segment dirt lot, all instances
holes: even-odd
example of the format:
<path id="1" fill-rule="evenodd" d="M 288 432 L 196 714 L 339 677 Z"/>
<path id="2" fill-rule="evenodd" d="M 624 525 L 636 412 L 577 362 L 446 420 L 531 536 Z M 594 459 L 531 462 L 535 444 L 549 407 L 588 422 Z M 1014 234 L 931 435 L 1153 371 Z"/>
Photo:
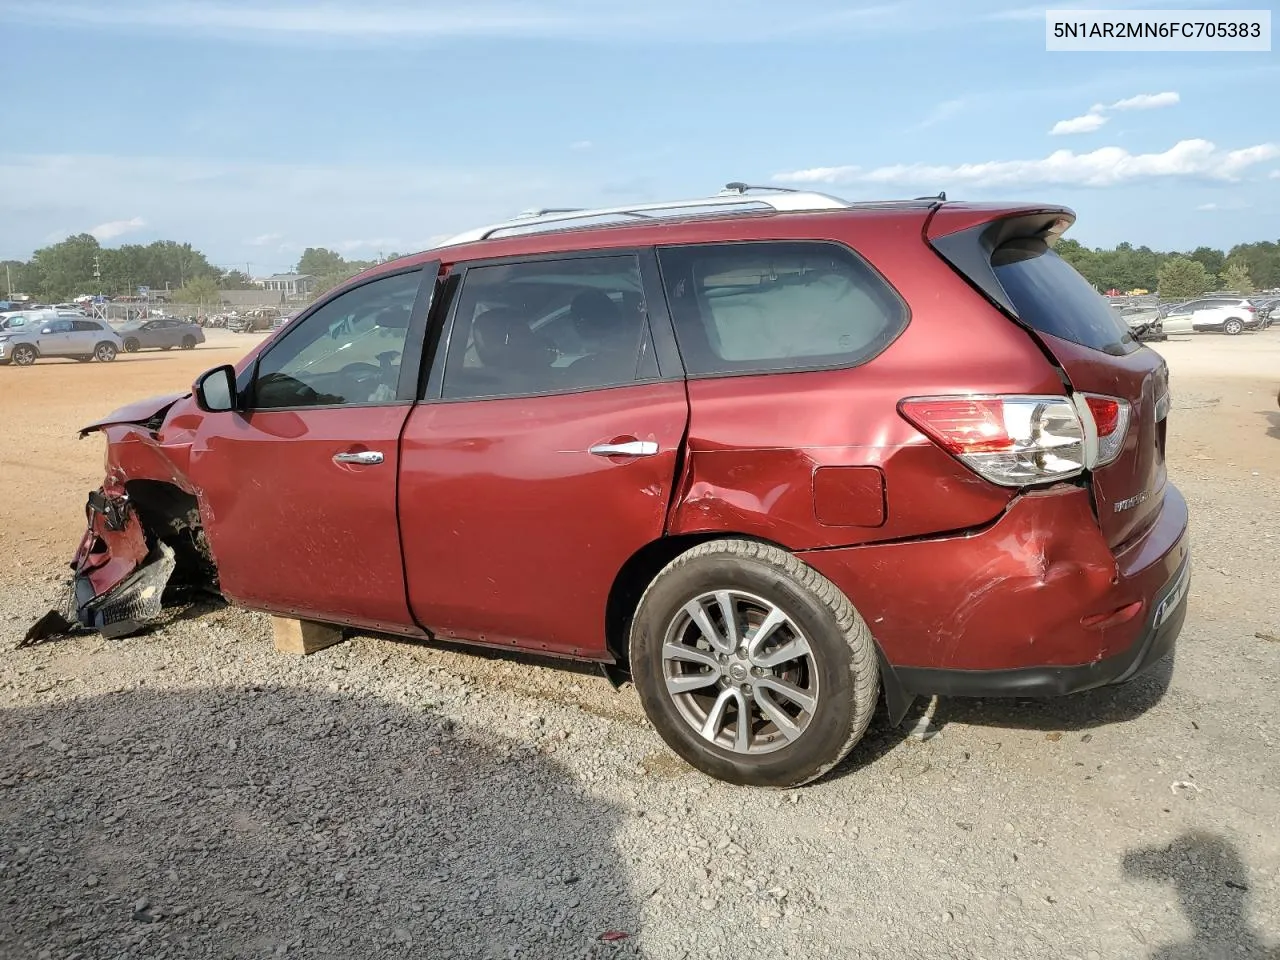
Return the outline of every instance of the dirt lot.
<path id="1" fill-rule="evenodd" d="M 1192 507 L 1194 570 L 1189 616 L 1176 657 L 1127 687 L 1043 703 L 942 700 L 916 735 L 880 722 L 833 778 L 787 794 L 736 789 L 706 780 L 671 757 L 642 718 L 634 693 L 575 670 L 361 637 L 300 662 L 273 653 L 263 617 L 224 607 L 185 611 L 156 633 L 119 642 L 84 637 L 11 653 L 25 626 L 58 599 L 65 563 L 82 527 L 84 494 L 100 480 L 102 439 L 76 440 L 75 428 L 129 399 L 186 388 L 198 372 L 247 348 L 250 338 L 217 332 L 195 353 L 141 354 L 107 365 L 46 362 L 27 369 L 1 368 L 0 542 L 10 562 L 0 574 L 0 957 L 216 956 L 593 957 L 992 957 L 1101 958 L 1280 957 L 1280 407 L 1280 329 L 1236 338 L 1202 336 L 1158 345 L 1173 370 L 1170 470 Z"/>

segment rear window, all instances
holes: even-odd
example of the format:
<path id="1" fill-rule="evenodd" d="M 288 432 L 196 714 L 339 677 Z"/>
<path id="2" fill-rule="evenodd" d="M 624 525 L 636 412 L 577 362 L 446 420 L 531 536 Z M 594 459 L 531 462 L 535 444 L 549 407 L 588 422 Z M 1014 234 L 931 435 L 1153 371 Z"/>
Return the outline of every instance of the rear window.
<path id="1" fill-rule="evenodd" d="M 1122 355 L 1135 351 L 1139 346 L 1126 325 L 1096 291 L 1075 269 L 1059 257 L 1042 239 L 1028 238 L 1006 242 L 992 253 L 991 261 L 994 272 L 1022 321 L 1037 331 L 1113 355 Z"/>
<path id="2" fill-rule="evenodd" d="M 909 316 L 905 304 L 885 280 L 847 248 L 832 242 L 744 242 L 667 247 L 659 251 L 660 267 L 685 366 L 691 375 L 800 370 L 854 365 L 870 358 L 885 348 L 903 329 Z"/>

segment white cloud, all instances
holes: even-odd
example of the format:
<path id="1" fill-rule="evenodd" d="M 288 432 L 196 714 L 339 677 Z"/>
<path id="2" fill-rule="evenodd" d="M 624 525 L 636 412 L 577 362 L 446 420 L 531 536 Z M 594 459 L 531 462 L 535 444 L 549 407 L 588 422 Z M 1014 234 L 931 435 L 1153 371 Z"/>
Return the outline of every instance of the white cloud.
<path id="1" fill-rule="evenodd" d="M 56 4 L 45 0 L 0 0 L 0 19 L 69 26 L 213 34 L 236 41 L 269 42 L 290 38 L 338 38 L 345 42 L 374 40 L 407 42 L 444 38 L 497 36 L 584 39 L 611 37 L 676 43 L 753 41 L 788 36 L 858 35 L 870 29 L 891 29 L 915 32 L 939 27 L 937 20 L 915 14 L 911 0 L 885 0 L 855 4 L 819 0 L 792 0 L 785 20 L 779 20 L 769 0 L 738 0 L 730 17 L 718 5 L 689 3 L 684 0 L 651 0 L 646 4 L 601 4 L 592 0 L 476 0 L 461 6 L 394 0 L 371 4 L 357 0 L 266 0 L 244 4 L 229 0 L 70 0 Z"/>
<path id="2" fill-rule="evenodd" d="M 1056 122 L 1049 131 L 1050 135 L 1064 135 L 1094 132 L 1099 129 L 1108 122 L 1108 118 L 1099 113 L 1091 112 L 1077 117 Z"/>
<path id="3" fill-rule="evenodd" d="M 1195 209 L 1198 211 L 1214 211 L 1219 209 L 1219 204 L 1212 202 L 1199 204 Z"/>
<path id="4" fill-rule="evenodd" d="M 1269 174 L 1269 179 L 1280 179 L 1280 169 L 1272 170 Z"/>
<path id="5" fill-rule="evenodd" d="M 914 129 L 920 130 L 929 128 L 944 122 L 963 112 L 969 104 L 963 99 L 950 99 L 939 103 L 932 108 L 919 123 L 915 125 Z"/>
<path id="6" fill-rule="evenodd" d="M 593 146 L 593 142 L 590 140 L 579 140 L 572 142 L 569 146 L 570 149 L 576 151 L 581 151 L 590 150 Z"/>
<path id="7" fill-rule="evenodd" d="M 1231 181 L 1255 164 L 1280 157 L 1280 146 L 1269 143 L 1227 152 L 1206 139 L 1183 140 L 1161 153 L 1132 154 L 1120 147 L 1104 147 L 1084 154 L 1062 149 L 1038 160 L 1000 160 L 954 165 L 900 164 L 868 169 L 853 165 L 814 168 L 774 174 L 775 182 L 798 184 L 879 184 L 912 185 L 951 189 L 958 186 L 997 187 L 1042 184 L 1102 187 L 1141 180 L 1184 177 Z"/>
<path id="8" fill-rule="evenodd" d="M 89 231 L 99 241 L 109 240 L 145 226 L 146 222 L 143 218 L 136 216 L 127 220 L 118 220 L 110 221 L 100 224 Z"/>
<path id="9" fill-rule="evenodd" d="M 283 239 L 283 235 L 279 233 L 265 233 L 243 242 L 248 246 L 266 246 L 270 244 L 277 243 Z"/>
<path id="10" fill-rule="evenodd" d="M 1119 100 L 1111 104 L 1108 109 L 1116 111 L 1157 109 L 1177 105 L 1180 101 L 1180 94 L 1174 91 L 1167 91 L 1156 94 L 1140 94 Z"/>
<path id="11" fill-rule="evenodd" d="M 1109 104 L 1096 103 L 1083 115 L 1066 120 L 1059 121 L 1050 129 L 1050 135 L 1063 135 L 1095 132 L 1108 122 L 1107 113 L 1112 112 L 1155 109 L 1175 105 L 1180 102 L 1180 95 L 1172 90 L 1155 94 L 1140 94 L 1119 100 Z"/>

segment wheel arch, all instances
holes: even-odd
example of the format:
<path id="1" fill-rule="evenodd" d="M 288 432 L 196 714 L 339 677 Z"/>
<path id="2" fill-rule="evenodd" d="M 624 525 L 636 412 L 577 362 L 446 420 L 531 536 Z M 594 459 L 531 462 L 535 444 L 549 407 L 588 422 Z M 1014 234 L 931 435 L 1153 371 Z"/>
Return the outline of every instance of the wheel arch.
<path id="1" fill-rule="evenodd" d="M 624 674 L 629 673 L 629 635 L 632 618 L 645 590 L 663 568 L 677 557 L 693 547 L 715 540 L 744 540 L 766 544 L 791 553 L 796 552 L 785 545 L 754 535 L 731 530 L 723 530 L 665 536 L 650 542 L 635 552 L 622 566 L 615 578 L 606 601 L 605 622 L 606 648 L 618 670 Z"/>

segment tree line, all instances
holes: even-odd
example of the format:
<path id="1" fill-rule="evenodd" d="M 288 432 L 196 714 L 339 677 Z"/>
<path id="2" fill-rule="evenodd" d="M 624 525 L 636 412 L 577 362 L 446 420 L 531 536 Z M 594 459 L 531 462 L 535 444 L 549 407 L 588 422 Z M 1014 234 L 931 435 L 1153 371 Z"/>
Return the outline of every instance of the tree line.
<path id="1" fill-rule="evenodd" d="M 189 243 L 162 241 L 105 248 L 91 234 L 79 234 L 36 251 L 29 261 L 3 261 L 10 290 L 50 302 L 65 301 L 82 294 L 133 295 L 141 285 L 157 292 L 168 290 L 170 299 L 190 303 L 215 303 L 218 290 L 248 290 L 254 286 L 245 272 L 217 267 Z M 1227 252 L 1203 246 L 1187 253 L 1157 251 L 1123 242 L 1111 249 L 1086 247 L 1074 239 L 1062 239 L 1054 249 L 1101 291 L 1146 289 L 1169 299 L 1191 298 L 1218 288 L 1243 293 L 1280 287 L 1280 242 L 1267 241 L 1235 245 Z M 313 294 L 317 296 L 380 261 L 345 259 L 340 253 L 321 247 L 308 247 L 303 252 L 294 270 L 317 278 Z"/>
<path id="2" fill-rule="evenodd" d="M 1186 299 L 1216 290 L 1228 290 L 1245 294 L 1258 290 L 1280 288 L 1280 242 L 1266 241 L 1236 245 L 1227 252 L 1204 246 L 1187 253 L 1155 251 L 1148 247 L 1121 243 L 1112 249 L 1087 247 L 1072 239 L 1063 238 L 1054 249 L 1101 291 L 1143 289 L 1160 294 L 1164 299 Z"/>

